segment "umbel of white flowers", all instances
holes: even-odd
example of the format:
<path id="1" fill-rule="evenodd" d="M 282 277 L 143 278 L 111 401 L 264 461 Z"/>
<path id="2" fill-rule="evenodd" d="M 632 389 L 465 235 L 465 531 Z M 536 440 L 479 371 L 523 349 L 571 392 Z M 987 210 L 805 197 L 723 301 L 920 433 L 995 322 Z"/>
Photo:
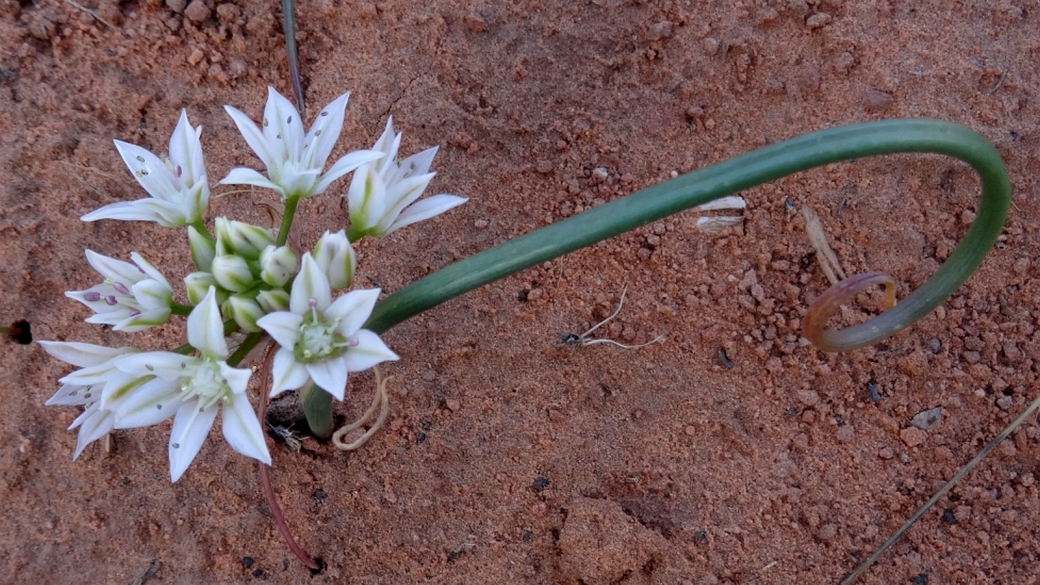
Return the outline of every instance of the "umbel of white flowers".
<path id="1" fill-rule="evenodd" d="M 397 161 L 401 134 L 394 134 L 391 120 L 373 149 L 350 152 L 324 168 L 342 129 L 348 93 L 323 108 L 306 134 L 298 110 L 271 88 L 260 126 L 236 108 L 225 107 L 246 141 L 266 167 L 268 176 L 249 168 L 235 168 L 220 182 L 272 189 L 287 201 L 317 196 L 350 171 L 358 171 L 347 192 L 351 229 L 325 233 L 310 251 L 300 253 L 279 242 L 272 230 L 220 217 L 214 218 L 212 235 L 204 224 L 210 193 L 200 140 L 201 127 L 192 127 L 183 110 L 169 143 L 169 156 L 163 159 L 136 145 L 115 141 L 118 153 L 149 198 L 110 204 L 81 217 L 85 222 L 104 219 L 150 221 L 165 227 L 186 227 L 195 272 L 184 278 L 185 306 L 174 301 L 175 290 L 159 270 L 134 251 L 131 264 L 86 249 L 87 260 L 104 280 L 90 289 L 65 293 L 94 311 L 86 322 L 109 325 L 117 332 L 135 332 L 165 324 L 174 314 L 187 315 L 187 351 L 142 351 L 130 346 L 113 348 L 77 342 L 41 341 L 43 348 L 54 357 L 80 369 L 60 378 L 61 388 L 46 404 L 85 407 L 69 429 L 79 429 L 74 459 L 91 443 L 115 429 L 143 427 L 174 419 L 168 446 L 171 480 L 176 482 L 196 457 L 219 412 L 224 440 L 236 451 L 269 465 L 271 460 L 262 429 L 246 393 L 252 370 L 227 363 L 231 354 L 225 332 L 234 328 L 269 335 L 278 346 L 272 369 L 270 396 L 312 384 L 342 401 L 350 374 L 399 357 L 374 333 L 363 328 L 380 294 L 379 289 L 353 290 L 334 298 L 333 290 L 349 289 L 358 263 L 350 242 L 364 236 L 381 236 L 464 203 L 466 198 L 443 194 L 418 200 L 435 174 L 429 171 L 436 147 Z"/>

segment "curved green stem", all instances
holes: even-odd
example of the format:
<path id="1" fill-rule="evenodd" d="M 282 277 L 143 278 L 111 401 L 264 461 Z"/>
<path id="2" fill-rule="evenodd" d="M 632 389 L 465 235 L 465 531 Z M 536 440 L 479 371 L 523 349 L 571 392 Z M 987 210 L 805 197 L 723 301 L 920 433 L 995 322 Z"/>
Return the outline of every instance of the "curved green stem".
<path id="1" fill-rule="evenodd" d="M 294 196 L 286 199 L 280 226 L 276 241 L 277 246 L 283 246 L 287 240 L 292 223 L 300 198 L 299 196 Z"/>
<path id="2" fill-rule="evenodd" d="M 937 120 L 905 119 L 859 124 L 824 130 L 781 142 L 642 190 L 512 240 L 447 267 L 396 292 L 379 302 L 365 327 L 380 334 L 399 323 L 456 296 L 519 271 L 708 201 L 810 168 L 870 156 L 900 153 L 933 153 L 951 156 L 966 162 L 979 174 L 982 184 L 982 195 L 976 218 L 964 238 L 937 272 L 924 284 L 895 307 L 862 324 L 828 335 L 834 349 L 847 350 L 868 345 L 895 333 L 927 314 L 956 290 L 979 265 L 999 236 L 1010 204 L 1010 182 L 998 152 L 985 138 L 962 126 Z"/>

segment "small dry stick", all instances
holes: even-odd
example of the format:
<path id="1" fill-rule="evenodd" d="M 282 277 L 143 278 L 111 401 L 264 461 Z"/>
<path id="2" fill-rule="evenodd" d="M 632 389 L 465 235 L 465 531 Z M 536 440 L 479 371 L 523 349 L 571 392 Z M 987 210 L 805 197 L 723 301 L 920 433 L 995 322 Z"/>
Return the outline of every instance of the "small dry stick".
<path id="1" fill-rule="evenodd" d="M 618 315 L 622 308 L 625 296 L 627 292 L 627 287 L 625 287 L 621 295 L 617 309 L 608 317 L 580 335 L 569 332 L 559 333 L 560 340 L 555 346 L 560 347 L 571 346 L 575 352 L 578 347 L 603 343 L 609 343 L 627 349 L 638 349 L 664 340 L 665 334 L 659 335 L 651 341 L 642 344 L 634 345 L 626 345 L 611 339 L 601 338 L 590 339 L 588 336 L 600 327 L 613 319 Z"/>
<path id="2" fill-rule="evenodd" d="M 902 526 L 887 540 L 878 549 L 875 553 L 857 567 L 851 575 L 841 582 L 841 585 L 850 585 L 856 581 L 861 574 L 871 567 L 884 552 L 893 544 L 921 517 L 946 494 L 1001 442 L 1005 439 L 1040 406 L 1040 397 L 1038 397 L 1013 421 L 996 437 L 989 443 L 968 463 L 963 467 L 936 493 Z"/>
<path id="3" fill-rule="evenodd" d="M 97 20 L 125 37 L 129 36 L 123 31 L 107 20 L 94 10 L 86 7 L 72 0 L 65 0 L 66 3 L 88 14 Z"/>
<path id="4" fill-rule="evenodd" d="M 376 382 L 376 392 L 372 403 L 363 415 L 353 423 L 346 425 L 335 432 L 331 438 L 336 448 L 345 451 L 355 450 L 364 444 L 383 424 L 389 412 L 389 400 L 386 390 L 386 384 L 392 377 L 383 378 L 378 367 L 374 367 Z M 378 409 L 379 413 L 372 425 L 359 439 L 350 443 L 344 443 L 343 438 L 347 433 L 360 427 L 368 422 Z"/>
<path id="5" fill-rule="evenodd" d="M 835 253 L 828 243 L 826 235 L 819 217 L 814 211 L 803 204 L 802 211 L 806 226 L 806 231 L 811 243 L 816 251 L 816 255 L 822 270 L 833 286 L 847 277 Z"/>

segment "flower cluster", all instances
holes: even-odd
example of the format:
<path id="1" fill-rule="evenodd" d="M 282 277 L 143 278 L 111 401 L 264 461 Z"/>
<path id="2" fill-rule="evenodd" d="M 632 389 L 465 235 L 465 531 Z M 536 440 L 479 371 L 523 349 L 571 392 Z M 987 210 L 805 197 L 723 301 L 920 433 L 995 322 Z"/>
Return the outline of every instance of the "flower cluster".
<path id="1" fill-rule="evenodd" d="M 233 107 L 225 108 L 250 147 L 267 168 L 267 176 L 248 168 L 235 168 L 219 183 L 248 185 L 275 190 L 286 203 L 287 216 L 278 231 L 217 216 L 209 229 L 204 221 L 210 193 L 200 140 L 202 127 L 192 127 L 183 111 L 171 138 L 168 157 L 162 158 L 137 146 L 115 140 L 117 151 L 150 198 L 111 204 L 83 216 L 84 222 L 105 219 L 151 221 L 165 227 L 185 227 L 195 271 L 183 278 L 187 304 L 178 303 L 168 280 L 139 254 L 131 254 L 132 264 L 86 250 L 87 260 L 104 281 L 86 290 L 65 293 L 95 311 L 87 322 L 111 325 L 115 331 L 134 332 L 164 324 L 174 315 L 187 315 L 187 344 L 174 351 L 141 351 L 132 347 L 112 348 L 76 342 L 42 341 L 41 346 L 54 357 L 79 368 L 60 380 L 62 386 L 46 405 L 73 405 L 85 408 L 69 429 L 80 428 L 74 459 L 91 443 L 115 429 L 143 427 L 173 418 L 169 447 L 171 479 L 177 481 L 197 455 L 219 412 L 226 441 L 235 451 L 269 465 L 271 460 L 260 424 L 246 394 L 252 370 L 237 367 L 241 357 L 229 351 L 227 335 L 236 331 L 269 336 L 279 347 L 274 357 L 270 396 L 311 385 L 342 401 L 349 373 L 366 370 L 381 362 L 399 359 L 374 332 L 363 329 L 380 294 L 380 289 L 352 290 L 333 298 L 333 291 L 350 288 L 358 262 L 351 244 L 364 236 L 381 236 L 464 203 L 466 198 L 442 194 L 418 200 L 435 174 L 429 171 L 436 147 L 397 161 L 401 133 L 395 134 L 391 120 L 372 150 L 352 151 L 324 168 L 342 129 L 348 93 L 324 107 L 306 133 L 297 108 L 271 88 L 261 125 Z M 348 230 L 324 234 L 309 251 L 294 250 L 286 244 L 296 202 L 325 192 L 333 182 L 354 170 L 355 175 L 346 193 L 351 223 Z"/>

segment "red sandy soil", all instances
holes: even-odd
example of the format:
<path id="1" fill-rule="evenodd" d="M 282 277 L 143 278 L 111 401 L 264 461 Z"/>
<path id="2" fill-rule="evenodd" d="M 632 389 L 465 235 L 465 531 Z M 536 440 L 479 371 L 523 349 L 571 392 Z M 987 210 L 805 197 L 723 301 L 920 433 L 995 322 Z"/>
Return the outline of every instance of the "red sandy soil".
<path id="1" fill-rule="evenodd" d="M 348 89 L 353 92 L 337 154 L 372 144 L 391 114 L 404 135 L 403 153 L 439 144 L 432 191 L 466 195 L 471 202 L 443 216 L 360 246 L 362 284 L 392 291 L 455 260 L 667 178 L 809 131 L 859 121 L 914 116 L 964 123 L 994 142 L 1007 163 L 1016 194 L 1004 237 L 976 275 L 935 313 L 887 342 L 848 354 L 823 354 L 799 339 L 806 306 L 827 287 L 797 209 L 814 208 L 847 272 L 888 269 L 906 291 L 919 285 L 949 253 L 973 217 L 979 184 L 965 165 L 937 156 L 893 156 L 813 170 L 744 192 L 748 206 L 744 228 L 710 236 L 695 229 L 696 212 L 680 214 L 471 292 L 392 329 L 384 338 L 403 360 L 388 367 L 393 410 L 386 427 L 359 451 L 346 455 L 308 438 L 298 454 L 271 440 L 274 489 L 303 547 L 328 565 L 312 577 L 281 541 L 259 488 L 255 465 L 213 435 L 179 483 L 169 483 L 165 426 L 115 432 L 110 453 L 98 441 L 73 464 L 75 408 L 42 406 L 69 368 L 34 345 L 3 344 L 0 432 L 0 583 L 141 583 L 171 583 L 528 583 L 595 584 L 834 583 L 853 569 L 1036 395 L 1038 301 L 1040 11 L 1029 1 L 746 0 L 386 1 L 299 0 L 296 18 L 306 93 L 312 112 Z M 212 182 L 235 166 L 258 164 L 221 107 L 230 103 L 259 118 L 269 84 L 291 96 L 279 3 L 194 1 L 181 15 L 159 1 L 81 0 L 118 31 L 68 2 L 0 0 L 0 275 L 0 318 L 30 320 L 35 337 L 157 349 L 181 344 L 179 324 L 130 336 L 83 323 L 88 310 L 62 295 L 97 282 L 83 248 L 122 258 L 140 250 L 175 282 L 190 270 L 184 233 L 151 225 L 77 219 L 106 203 L 143 196 L 111 145 L 115 137 L 162 153 L 181 108 L 200 125 Z M 1036 583 L 1040 569 L 1037 421 L 1031 419 L 933 509 L 867 574 L 862 583 Z M 345 180 L 301 207 L 299 242 L 345 226 Z M 582 331 L 609 314 L 627 286 L 625 309 L 603 334 L 633 344 L 667 333 L 664 343 L 629 351 L 607 345 L 554 348 L 559 331 Z M 276 196 L 219 187 L 210 212 L 262 224 Z M 352 419 L 368 405 L 373 377 L 357 374 L 339 414 Z M 941 405 L 943 422 L 931 432 L 907 431 L 915 413 Z"/>

